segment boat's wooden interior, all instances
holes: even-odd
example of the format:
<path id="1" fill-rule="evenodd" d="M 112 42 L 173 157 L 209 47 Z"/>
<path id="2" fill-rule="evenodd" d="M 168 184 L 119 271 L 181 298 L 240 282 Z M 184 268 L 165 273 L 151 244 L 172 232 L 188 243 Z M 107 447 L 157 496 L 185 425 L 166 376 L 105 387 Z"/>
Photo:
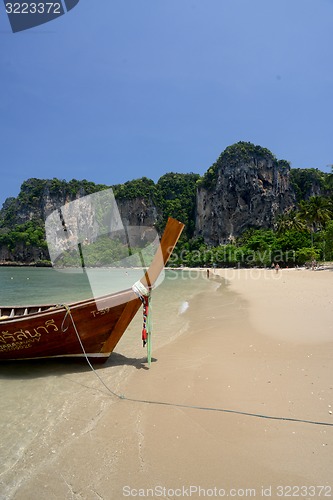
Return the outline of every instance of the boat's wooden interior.
<path id="1" fill-rule="evenodd" d="M 20 316 L 24 316 L 41 312 L 46 311 L 52 308 L 57 307 L 53 304 L 47 304 L 49 305 L 35 306 L 0 306 L 0 321 L 3 320 L 13 318 Z"/>
<path id="2" fill-rule="evenodd" d="M 35 315 L 56 309 L 64 309 L 66 306 L 59 304 L 42 304 L 44 305 L 14 306 L 0 306 L 0 322 L 3 321 L 14 320 L 18 318 L 22 318 L 29 315 Z M 89 298 L 81 301 L 69 303 L 68 306 L 76 308 L 84 306 L 93 303 L 99 302 L 100 304 L 113 298 L 118 303 L 126 302 L 136 297 L 132 289 L 127 289 L 122 291 L 106 295 L 96 298 Z M 103 306 L 99 305 L 101 309 Z"/>

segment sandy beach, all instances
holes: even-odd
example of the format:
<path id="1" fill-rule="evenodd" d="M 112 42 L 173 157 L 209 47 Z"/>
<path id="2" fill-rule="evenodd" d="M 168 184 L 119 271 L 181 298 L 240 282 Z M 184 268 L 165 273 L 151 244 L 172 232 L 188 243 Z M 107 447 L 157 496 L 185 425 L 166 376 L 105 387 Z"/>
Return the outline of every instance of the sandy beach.
<path id="1" fill-rule="evenodd" d="M 285 498 L 289 497 L 318 498 L 333 496 L 333 272 L 302 270 L 231 270 L 211 270 L 210 279 L 214 284 L 210 292 L 196 296 L 185 313 L 189 324 L 186 332 L 153 352 L 155 360 L 149 371 L 141 357 L 122 367 L 122 348 L 121 343 L 108 367 L 99 369 L 98 373 L 109 388 L 126 399 L 113 396 L 87 368 L 56 373 L 62 380 L 62 395 L 67 403 L 58 408 L 41 403 L 35 412 L 45 414 L 45 427 L 33 430 L 35 436 L 15 461 L 10 461 L 0 477 L 2 484 L 2 499 L 33 500 L 37 498 L 66 499 L 175 498 L 184 497 Z M 227 293 L 218 285 L 227 279 Z M 45 401 L 49 391 L 45 382 Z M 32 377 L 31 384 L 41 383 Z"/>

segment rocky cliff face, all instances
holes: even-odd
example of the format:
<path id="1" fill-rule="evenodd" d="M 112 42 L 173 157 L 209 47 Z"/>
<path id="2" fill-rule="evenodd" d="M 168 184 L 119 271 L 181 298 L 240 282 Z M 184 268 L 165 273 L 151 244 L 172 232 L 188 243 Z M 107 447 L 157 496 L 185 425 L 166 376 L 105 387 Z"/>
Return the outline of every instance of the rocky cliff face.
<path id="1" fill-rule="evenodd" d="M 129 199 L 131 200 L 123 199 L 117 200 L 118 208 L 124 225 L 133 226 L 141 225 L 146 226 L 151 226 L 155 225 L 158 217 L 158 213 L 157 208 L 153 205 L 151 201 L 148 201 L 140 197 L 141 198 Z"/>
<path id="2" fill-rule="evenodd" d="M 34 245 L 27 245 L 23 242 L 19 242 L 10 248 L 6 245 L 0 245 L 0 264 L 10 264 L 14 263 L 25 264 L 33 264 L 48 260 L 49 256 L 47 249 L 38 247 Z"/>
<path id="3" fill-rule="evenodd" d="M 238 143 L 237 145 L 229 146 L 209 171 L 201 186 L 198 187 L 196 206 L 196 224 L 195 235 L 203 237 L 206 243 L 214 245 L 223 244 L 230 242 L 248 228 L 271 228 L 277 214 L 295 205 L 295 196 L 290 184 L 289 176 L 290 168 L 287 162 L 276 160 L 268 150 L 245 143 Z"/>
<path id="4" fill-rule="evenodd" d="M 47 218 L 52 212 L 75 200 L 98 191 L 107 186 L 100 186 L 84 181 L 72 181 L 68 183 L 55 179 L 51 180 L 29 179 L 23 183 L 18 198 L 10 198 L 6 200 L 0 213 L 0 263 L 32 263 L 51 259 L 46 245 L 39 245 L 44 238 L 44 225 Z M 142 197 L 128 199 L 122 198 L 116 202 L 124 224 L 131 226 L 153 226 L 157 220 L 157 210 L 150 200 Z M 87 226 L 87 233 L 92 234 L 94 227 L 94 217 L 89 206 L 85 207 L 83 202 L 80 214 L 73 214 L 80 219 L 79 225 L 82 230 Z M 37 242 L 31 241 L 34 236 L 33 231 L 34 227 L 42 233 Z M 20 232 L 26 235 L 21 239 L 16 237 L 11 238 L 11 231 Z M 70 211 L 66 215 L 67 223 L 73 226 Z M 33 228 L 29 227 L 29 234 L 27 234 L 27 228 L 32 220 Z"/>
<path id="5" fill-rule="evenodd" d="M 1 225 L 10 228 L 20 225 L 32 220 L 44 221 L 50 213 L 67 203 L 86 194 L 85 190 L 82 187 L 72 191 L 64 181 L 58 181 L 57 179 L 49 180 L 43 180 L 32 178 L 24 182 L 21 187 L 21 190 L 17 198 L 10 198 L 6 200 L 0 213 L 0 217 Z"/>
<path id="6" fill-rule="evenodd" d="M 68 203 L 100 190 L 101 186 L 96 185 L 92 183 L 88 183 L 88 188 L 83 182 L 75 181 L 77 186 L 71 186 L 71 182 L 59 181 L 56 179 L 43 181 L 38 179 L 29 179 L 23 183 L 19 196 L 16 198 L 8 198 L 0 211 L 0 223 L 2 221 L 2 226 L 11 228 L 32 220 L 37 220 L 44 222 L 49 215 L 54 211 Z M 118 208 L 124 223 L 128 225 L 152 225 L 156 223 L 157 217 L 157 210 L 150 200 L 146 200 L 142 197 L 138 197 L 133 199 L 120 198 L 117 202 Z"/>

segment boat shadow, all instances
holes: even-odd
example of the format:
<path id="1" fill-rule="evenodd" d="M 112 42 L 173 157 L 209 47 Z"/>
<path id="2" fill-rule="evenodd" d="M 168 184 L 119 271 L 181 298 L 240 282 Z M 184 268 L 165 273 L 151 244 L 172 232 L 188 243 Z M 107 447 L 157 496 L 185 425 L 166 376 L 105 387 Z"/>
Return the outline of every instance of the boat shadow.
<path id="1" fill-rule="evenodd" d="M 77 360 L 61 358 L 63 359 L 39 359 L 35 360 L 5 361 L 1 361 L 0 366 L 0 379 L 31 379 L 54 376 L 59 376 L 77 373 L 85 373 L 93 370 L 86 360 L 81 358 Z M 127 357 L 119 353 L 113 352 L 105 363 L 91 363 L 95 371 L 110 369 L 119 366 L 132 366 L 138 369 L 149 370 L 147 361 L 147 357 L 137 358 L 133 358 Z M 157 358 L 152 358 L 152 363 L 156 362 Z"/>

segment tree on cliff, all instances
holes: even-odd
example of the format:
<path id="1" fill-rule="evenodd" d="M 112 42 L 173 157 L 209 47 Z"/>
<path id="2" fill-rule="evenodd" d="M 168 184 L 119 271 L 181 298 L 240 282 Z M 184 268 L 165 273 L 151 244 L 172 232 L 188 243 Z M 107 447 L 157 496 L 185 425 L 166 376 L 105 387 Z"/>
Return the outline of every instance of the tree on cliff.
<path id="1" fill-rule="evenodd" d="M 285 233 L 285 232 L 290 230 L 303 231 L 307 229 L 306 225 L 302 219 L 298 216 L 298 212 L 295 210 L 290 210 L 284 214 L 280 214 L 276 217 L 274 226 L 276 231 L 280 235 Z"/>
<path id="2" fill-rule="evenodd" d="M 301 201 L 298 214 L 299 219 L 305 223 L 309 228 L 311 232 L 312 246 L 313 244 L 313 234 L 321 229 L 325 228 L 326 223 L 330 221 L 333 215 L 328 200 L 320 196 L 311 197 L 309 201 Z"/>

